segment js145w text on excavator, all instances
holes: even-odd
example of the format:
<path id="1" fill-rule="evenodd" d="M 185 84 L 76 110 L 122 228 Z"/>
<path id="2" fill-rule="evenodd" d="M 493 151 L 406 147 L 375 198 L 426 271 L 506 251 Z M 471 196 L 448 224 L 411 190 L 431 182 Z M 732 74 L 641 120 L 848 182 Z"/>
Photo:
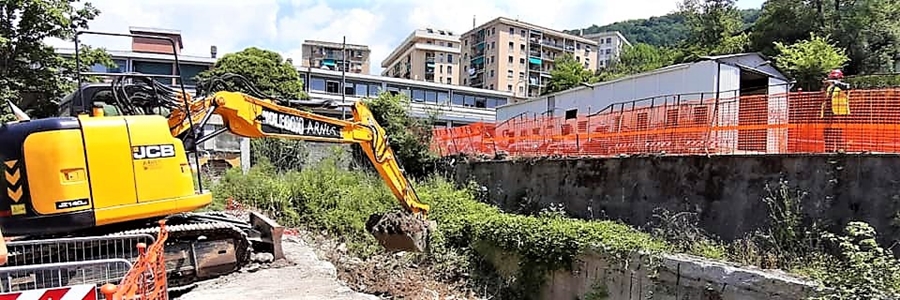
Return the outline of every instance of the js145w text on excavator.
<path id="1" fill-rule="evenodd" d="M 198 145 L 226 131 L 241 137 L 256 138 L 272 137 L 320 142 L 358 144 L 401 205 L 402 210 L 371 216 L 366 228 L 385 248 L 392 251 L 423 251 L 428 248 L 429 232 L 435 224 L 427 220 L 428 205 L 421 203 L 390 147 L 384 130 L 362 102 L 350 104 L 353 119 L 345 120 L 305 111 L 295 107 L 331 107 L 329 102 L 282 101 L 261 93 L 245 78 L 232 74 L 212 78 L 199 82 L 194 95 L 187 93 L 180 79 L 180 91 L 153 79 L 157 77 L 179 78 L 178 76 L 120 73 L 114 74 L 82 72 L 79 77 L 79 89 L 61 100 L 57 117 L 7 123 L 0 126 L 0 163 L 6 176 L 0 182 L 0 222 L 4 235 L 17 237 L 17 241 L 56 242 L 57 251 L 11 248 L 7 266 L 17 266 L 59 260 L 59 251 L 76 251 L 80 259 L 127 258 L 129 249 L 103 246 L 66 245 L 64 241 L 76 241 L 80 238 L 112 237 L 130 235 L 153 235 L 159 231 L 158 221 L 165 218 L 168 237 L 165 248 L 168 283 L 173 288 L 236 271 L 249 262 L 253 251 L 267 251 L 281 257 L 279 225 L 256 213 L 248 221 L 217 212 L 195 212 L 213 202 L 212 194 L 203 188 L 197 167 L 190 162 L 189 154 L 197 158 Z M 78 36 L 93 34 L 167 40 L 177 54 L 175 40 L 160 36 L 91 32 L 77 32 L 75 58 L 79 58 Z M 224 128 L 205 135 L 202 129 L 214 114 L 222 117 Z M 108 83 L 81 84 L 81 76 L 110 76 Z M 180 65 L 174 53 L 176 69 Z"/>

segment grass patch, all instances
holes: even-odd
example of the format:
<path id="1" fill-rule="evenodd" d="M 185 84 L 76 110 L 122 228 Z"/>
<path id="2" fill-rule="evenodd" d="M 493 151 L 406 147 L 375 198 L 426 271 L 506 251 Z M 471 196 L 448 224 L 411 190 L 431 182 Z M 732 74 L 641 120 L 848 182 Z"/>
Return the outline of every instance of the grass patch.
<path id="1" fill-rule="evenodd" d="M 513 278 L 505 277 L 506 283 L 499 286 L 506 298 L 527 298 L 535 295 L 549 271 L 570 268 L 578 255 L 587 249 L 598 249 L 615 256 L 623 257 L 634 251 L 657 252 L 669 249 L 665 242 L 625 225 L 610 221 L 588 221 L 564 218 L 554 214 L 527 216 L 503 213 L 496 207 L 477 201 L 472 188 L 460 189 L 440 177 L 432 177 L 415 184 L 420 200 L 432 206 L 430 218 L 438 223 L 438 230 L 433 237 L 433 253 L 422 258 L 439 269 L 468 273 L 477 271 L 483 273 L 483 282 L 496 281 L 496 269 L 485 267 L 484 257 L 496 254 L 491 252 L 498 250 L 518 257 Z M 396 209 L 399 204 L 380 178 L 361 171 L 350 171 L 337 168 L 333 157 L 299 171 L 279 171 L 263 159 L 246 174 L 237 169 L 229 170 L 212 188 L 217 202 L 222 203 L 229 197 L 268 213 L 284 225 L 324 231 L 348 244 L 348 249 L 356 256 L 366 258 L 381 251 L 374 239 L 364 231 L 364 222 L 370 214 Z M 475 247 L 487 244 L 491 247 Z"/>

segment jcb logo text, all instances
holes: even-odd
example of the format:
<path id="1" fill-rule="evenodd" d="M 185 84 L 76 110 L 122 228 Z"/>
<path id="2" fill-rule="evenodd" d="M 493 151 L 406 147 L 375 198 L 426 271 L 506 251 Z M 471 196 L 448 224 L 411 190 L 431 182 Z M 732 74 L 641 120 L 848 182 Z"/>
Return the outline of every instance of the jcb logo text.
<path id="1" fill-rule="evenodd" d="M 164 145 L 153 145 L 133 146 L 133 157 L 135 160 L 146 159 L 151 159 L 173 157 L 176 155 L 174 145 L 170 144 Z"/>

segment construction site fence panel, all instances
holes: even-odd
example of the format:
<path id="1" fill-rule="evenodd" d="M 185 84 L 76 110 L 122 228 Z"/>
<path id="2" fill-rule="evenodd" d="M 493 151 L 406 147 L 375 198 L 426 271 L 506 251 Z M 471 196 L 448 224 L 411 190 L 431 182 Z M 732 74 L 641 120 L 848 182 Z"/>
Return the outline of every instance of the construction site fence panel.
<path id="1" fill-rule="evenodd" d="M 137 246 L 139 254 L 138 258 L 132 267 L 118 284 L 107 284 L 100 288 L 106 299 L 113 300 L 131 300 L 135 299 L 146 300 L 168 300 L 167 272 L 165 260 L 165 244 L 168 238 L 168 231 L 165 225 L 165 220 L 159 221 L 160 227 L 156 241 L 149 245 L 140 242 Z"/>
<path id="2" fill-rule="evenodd" d="M 523 115 L 496 123 L 477 123 L 455 128 L 440 128 L 433 131 L 432 150 L 444 156 L 461 154 L 493 156 L 502 153 L 513 156 L 607 156 L 649 154 L 684 155 L 707 154 L 770 154 L 847 152 L 900 153 L 900 89 L 844 90 L 832 99 L 823 92 L 793 92 L 725 97 L 720 94 L 678 95 L 618 103 L 596 112 L 579 115 L 542 117 L 537 115 Z"/>
<path id="3" fill-rule="evenodd" d="M 120 282 L 132 267 L 132 263 L 124 259 L 98 259 L 100 260 L 62 262 L 23 266 L 0 267 L 0 293 L 6 293 L 72 286 L 90 284 L 98 288 L 106 284 Z"/>
<path id="4" fill-rule="evenodd" d="M 100 259 L 125 259 L 133 263 L 139 256 L 137 245 L 142 243 L 147 244 L 153 243 L 155 239 L 151 234 L 130 234 L 128 235 L 79 237 L 37 240 L 13 241 L 7 242 L 8 258 L 7 266 L 24 266 L 40 264 L 86 261 Z"/>

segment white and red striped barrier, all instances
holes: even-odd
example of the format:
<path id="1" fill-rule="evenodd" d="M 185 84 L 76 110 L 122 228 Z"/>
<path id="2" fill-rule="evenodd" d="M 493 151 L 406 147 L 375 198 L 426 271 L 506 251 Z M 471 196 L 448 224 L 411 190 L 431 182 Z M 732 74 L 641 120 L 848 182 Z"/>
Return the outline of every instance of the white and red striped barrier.
<path id="1" fill-rule="evenodd" d="M 4 293 L 0 293 L 0 300 L 98 300 L 96 288 L 96 285 L 92 284 L 85 284 L 81 285 L 77 285 L 55 288 L 28 290 L 16 292 Z"/>

